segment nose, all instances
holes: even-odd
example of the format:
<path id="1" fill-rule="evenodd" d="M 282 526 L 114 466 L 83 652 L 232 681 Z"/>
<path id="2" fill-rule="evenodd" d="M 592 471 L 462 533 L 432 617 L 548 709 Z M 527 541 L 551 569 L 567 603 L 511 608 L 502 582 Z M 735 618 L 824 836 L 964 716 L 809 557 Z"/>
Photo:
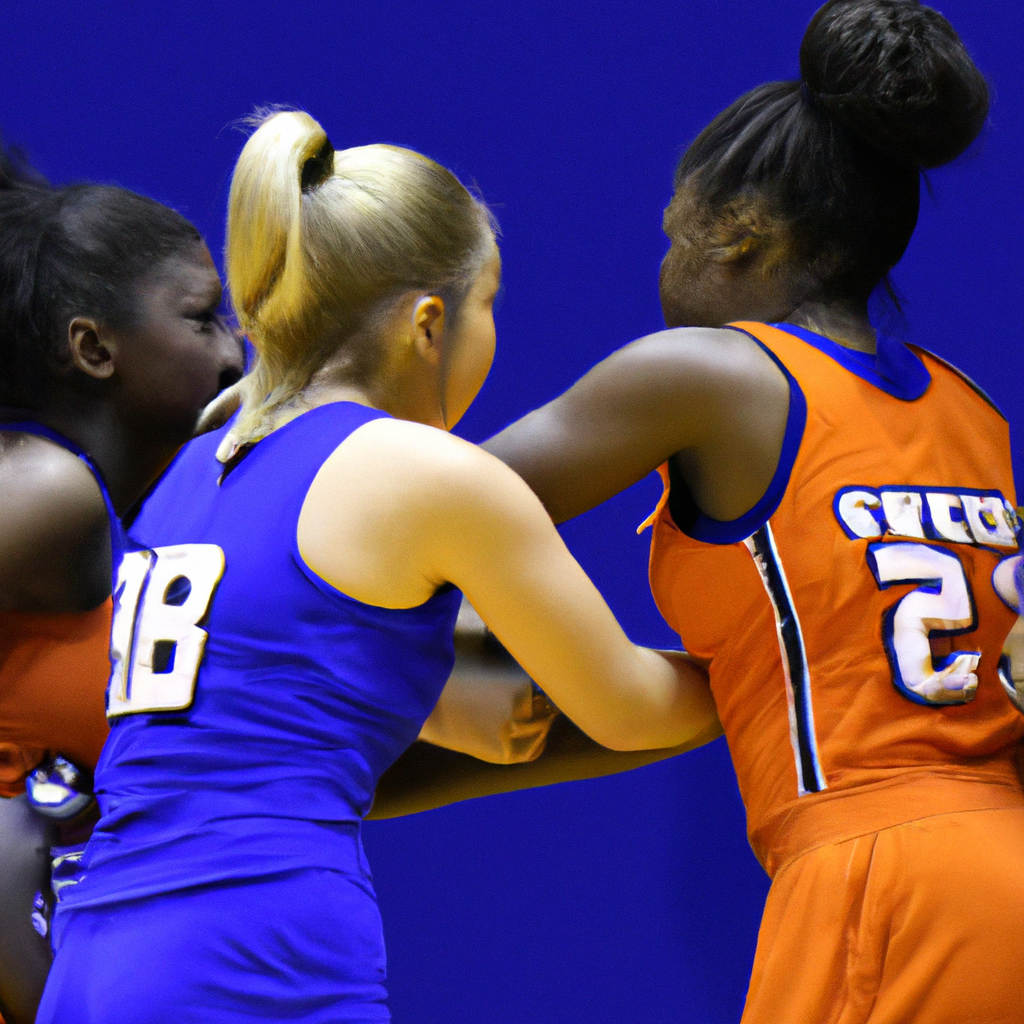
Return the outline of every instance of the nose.
<path id="1" fill-rule="evenodd" d="M 249 345 L 242 332 L 238 329 L 232 329 L 225 327 L 220 333 L 221 344 L 219 353 L 221 366 L 218 376 L 218 393 L 236 383 L 245 373 L 248 362 Z"/>
<path id="2" fill-rule="evenodd" d="M 666 285 L 667 279 L 670 273 L 670 268 L 669 263 L 672 252 L 671 246 L 663 258 L 659 267 L 658 285 L 659 289 L 664 289 Z"/>

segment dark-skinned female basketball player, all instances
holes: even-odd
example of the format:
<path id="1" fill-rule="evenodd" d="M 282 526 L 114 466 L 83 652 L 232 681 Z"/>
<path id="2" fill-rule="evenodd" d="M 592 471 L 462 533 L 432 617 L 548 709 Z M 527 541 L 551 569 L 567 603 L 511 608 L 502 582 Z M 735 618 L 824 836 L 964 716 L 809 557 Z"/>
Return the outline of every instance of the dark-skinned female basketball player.
<path id="1" fill-rule="evenodd" d="M 682 158 L 664 225 L 672 245 L 660 272 L 663 312 L 670 329 L 615 353 L 559 398 L 486 444 L 529 482 L 557 521 L 577 516 L 662 465 L 666 492 L 653 519 L 651 585 L 660 609 L 694 655 L 705 658 L 746 806 L 751 843 L 772 878 L 743 1022 L 993 1022 L 1023 1004 L 1024 803 L 1014 761 L 1024 721 L 999 656 L 1015 612 L 996 594 L 992 571 L 1019 548 L 1007 425 L 985 396 L 942 360 L 875 332 L 867 318 L 867 301 L 905 251 L 918 217 L 920 170 L 950 161 L 973 141 L 987 117 L 987 88 L 948 21 L 913 0 L 832 0 L 812 19 L 801 48 L 801 81 L 767 84 L 742 97 L 706 128 Z"/>
<path id="2" fill-rule="evenodd" d="M 243 371 L 239 343 L 218 317 L 222 289 L 210 255 L 195 228 L 175 211 L 123 189 L 85 185 L 51 189 L 30 170 L 4 155 L 0 167 L 0 344 L 0 522 L 0 776 L 0 806 L 0 1007 L 9 1024 L 32 1020 L 49 962 L 45 899 L 49 880 L 49 846 L 75 843 L 89 832 L 90 809 L 76 814 L 78 796 L 58 772 L 46 784 L 70 819 L 42 818 L 32 812 L 23 798 L 26 776 L 51 754 L 63 754 L 60 770 L 86 787 L 106 734 L 102 697 L 108 674 L 111 571 L 121 539 L 111 528 L 111 513 L 123 514 L 134 504 L 192 432 L 201 408 Z"/>
<path id="3" fill-rule="evenodd" d="M 661 269 L 660 293 L 668 329 L 617 351 L 561 396 L 484 444 L 528 481 L 557 522 L 580 515 L 660 467 L 666 490 L 654 516 L 650 580 L 659 608 L 693 655 L 705 659 L 745 803 L 752 846 L 772 878 L 743 1024 L 1003 1022 L 1024 1006 L 1024 798 L 1015 764 L 1024 722 L 1002 646 L 1019 608 L 1012 577 L 1021 575 L 1007 423 L 982 392 L 941 359 L 876 332 L 868 317 L 868 298 L 901 258 L 917 222 L 921 171 L 951 161 L 977 137 L 988 114 L 988 87 L 947 20 L 914 0 L 832 0 L 813 17 L 800 50 L 801 81 L 765 84 L 740 98 L 705 129 L 682 157 L 663 226 L 672 244 Z M 408 785 L 400 761 L 379 787 Z"/>

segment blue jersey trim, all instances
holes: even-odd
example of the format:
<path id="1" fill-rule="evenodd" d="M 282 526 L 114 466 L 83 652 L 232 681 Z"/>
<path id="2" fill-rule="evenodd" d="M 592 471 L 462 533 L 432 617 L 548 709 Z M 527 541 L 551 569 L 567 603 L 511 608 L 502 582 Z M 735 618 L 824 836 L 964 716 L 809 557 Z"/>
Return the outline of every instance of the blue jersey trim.
<path id="1" fill-rule="evenodd" d="M 847 348 L 826 337 L 796 325 L 784 322 L 769 325 L 795 336 L 828 356 L 844 368 L 869 384 L 902 401 L 913 401 L 923 397 L 931 382 L 931 375 L 921 359 L 905 345 L 882 333 L 877 335 L 877 350 L 874 357 Z"/>
<path id="2" fill-rule="evenodd" d="M 15 422 L 0 422 L 0 430 L 7 432 L 18 432 L 42 437 L 58 445 L 77 457 L 87 466 L 97 483 L 106 509 L 110 526 L 112 578 L 112 593 L 116 588 L 118 569 L 126 548 L 126 539 L 107 487 L 99 469 L 93 460 L 79 445 L 43 424 L 33 421 L 19 421 Z"/>
<path id="3" fill-rule="evenodd" d="M 291 548 L 291 555 L 298 569 L 317 590 L 329 597 L 353 605 L 392 612 L 396 614 L 419 612 L 425 609 L 435 600 L 457 590 L 453 583 L 443 583 L 424 601 L 417 605 L 402 607 L 383 606 L 362 601 L 341 590 L 319 575 L 306 562 L 299 549 L 296 536 L 293 540 Z"/>
<path id="4" fill-rule="evenodd" d="M 720 521 L 702 513 L 693 506 L 697 514 L 683 523 L 673 520 L 681 532 L 697 541 L 722 545 L 737 543 L 748 538 L 767 522 L 777 509 L 786 490 L 805 430 L 807 415 L 806 399 L 798 383 L 778 357 L 757 338 L 739 328 L 730 328 L 747 335 L 771 358 L 785 376 L 789 385 L 790 399 L 785 433 L 777 467 L 765 493 L 751 509 L 739 518 L 731 521 Z M 669 459 L 670 495 L 673 488 L 685 491 L 685 484 L 674 470 L 674 463 Z"/>

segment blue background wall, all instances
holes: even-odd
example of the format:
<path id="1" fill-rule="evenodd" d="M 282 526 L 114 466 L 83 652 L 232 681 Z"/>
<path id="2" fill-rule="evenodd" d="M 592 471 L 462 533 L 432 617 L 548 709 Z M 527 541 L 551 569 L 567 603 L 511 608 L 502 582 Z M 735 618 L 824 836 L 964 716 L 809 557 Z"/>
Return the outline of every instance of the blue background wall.
<path id="1" fill-rule="evenodd" d="M 306 0 L 72 3 L 5 0 L 0 18 L 0 126 L 54 181 L 88 179 L 121 183 L 172 204 L 194 219 L 219 253 L 227 178 L 243 138 L 227 125 L 262 102 L 301 104 L 323 122 L 337 147 L 385 140 L 420 148 L 478 184 L 502 221 L 506 292 L 498 315 L 499 351 L 491 380 L 459 431 L 476 441 L 555 394 L 619 344 L 660 327 L 655 275 L 665 247 L 659 222 L 680 150 L 718 110 L 763 80 L 795 77 L 797 46 L 815 0 L 680 0 L 644 3 L 440 2 L 311 3 Z M 767 881 L 745 844 L 742 812 L 722 741 L 681 759 L 616 778 L 473 803 L 366 829 L 389 942 L 394 1015 L 399 1022 L 438 1024 L 730 1022 L 738 1019 Z M 908 310 L 909 336 L 961 365 L 993 394 L 1012 420 L 1019 480 L 1024 401 L 1018 306 L 1024 211 L 1021 186 L 1024 6 L 1017 0 L 938 0 L 996 86 L 991 131 L 976 153 L 933 175 L 934 199 L 926 199 L 919 231 L 896 277 Z M 656 615 L 645 582 L 646 541 L 633 534 L 658 493 L 649 480 L 565 529 L 566 538 L 635 639 L 665 645 L 674 639 Z"/>

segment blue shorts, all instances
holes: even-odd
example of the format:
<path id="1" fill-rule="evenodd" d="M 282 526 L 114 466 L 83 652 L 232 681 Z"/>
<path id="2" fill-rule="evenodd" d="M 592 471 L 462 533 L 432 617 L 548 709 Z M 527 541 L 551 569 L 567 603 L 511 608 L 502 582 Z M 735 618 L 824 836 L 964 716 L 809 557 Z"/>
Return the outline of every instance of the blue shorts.
<path id="1" fill-rule="evenodd" d="M 367 1024 L 391 1020 L 385 1001 L 385 959 L 380 916 L 372 888 L 363 880 L 334 871 L 309 869 L 263 878 L 204 886 L 101 907 L 59 908 L 53 930 L 57 952 L 37 1017 L 37 1024 L 238 1024 L 257 1021 L 299 1021 L 309 1024 Z"/>

